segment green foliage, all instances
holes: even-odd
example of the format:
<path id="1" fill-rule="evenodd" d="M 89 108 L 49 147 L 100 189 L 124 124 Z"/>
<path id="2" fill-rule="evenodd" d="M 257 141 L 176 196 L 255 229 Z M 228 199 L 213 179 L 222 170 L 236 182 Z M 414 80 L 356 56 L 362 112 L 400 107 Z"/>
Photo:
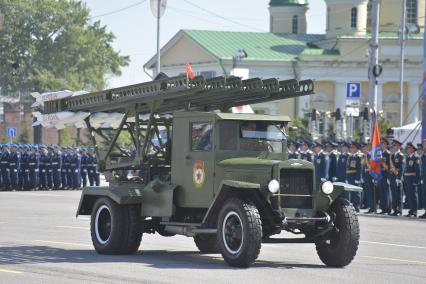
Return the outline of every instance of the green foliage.
<path id="1" fill-rule="evenodd" d="M 3 92 L 9 92 L 21 89 L 41 92 L 64 89 L 78 90 L 84 89 L 89 91 L 103 89 L 105 85 L 105 76 L 110 75 L 120 75 L 120 68 L 128 64 L 129 58 L 121 55 L 113 49 L 111 45 L 114 39 L 114 35 L 106 30 L 99 21 L 92 23 L 90 19 L 89 10 L 82 1 L 68 0 L 0 0 L 0 9 L 5 16 L 4 28 L 0 33 L 0 86 Z"/>
<path id="2" fill-rule="evenodd" d="M 74 145 L 75 143 L 75 139 L 72 138 L 71 132 L 69 128 L 65 128 L 58 131 L 59 137 L 59 143 L 57 143 L 61 146 L 67 146 Z"/>
<path id="3" fill-rule="evenodd" d="M 394 127 L 396 126 L 392 123 L 388 121 L 383 117 L 380 116 L 378 120 L 379 128 L 380 137 L 382 138 L 386 138 L 387 137 L 386 130 L 390 128 Z"/>
<path id="4" fill-rule="evenodd" d="M 310 137 L 309 131 L 308 128 L 308 123 L 307 119 L 303 119 L 296 117 L 294 117 L 292 121 L 289 124 L 290 127 L 297 127 L 297 130 L 295 131 L 288 131 L 289 138 L 292 140 L 300 139 L 306 139 Z"/>
<path id="5" fill-rule="evenodd" d="M 24 124 L 22 130 L 22 131 L 19 137 L 19 142 L 22 144 L 27 144 L 31 143 L 30 135 L 29 132 L 28 128 L 26 124 Z"/>

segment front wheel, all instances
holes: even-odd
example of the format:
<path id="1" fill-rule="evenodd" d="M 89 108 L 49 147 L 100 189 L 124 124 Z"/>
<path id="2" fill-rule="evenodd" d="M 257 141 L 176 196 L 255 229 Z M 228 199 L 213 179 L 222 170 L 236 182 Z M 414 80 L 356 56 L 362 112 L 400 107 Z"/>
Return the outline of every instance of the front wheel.
<path id="1" fill-rule="evenodd" d="M 219 214 L 217 240 L 218 238 L 219 246 L 222 256 L 229 265 L 239 267 L 249 267 L 257 258 L 260 251 L 262 239 L 262 225 L 260 216 L 258 210 L 253 204 L 237 198 L 231 198 L 224 205 Z"/>
<path id="2" fill-rule="evenodd" d="M 355 258 L 359 243 L 359 225 L 357 215 L 353 206 L 350 202 L 344 199 L 339 199 L 334 202 L 329 211 L 330 215 L 335 215 L 334 225 L 335 225 L 334 229 L 328 234 L 327 239 L 316 242 L 316 246 L 317 252 L 322 262 L 328 266 L 333 267 L 343 267 L 349 264 Z"/>

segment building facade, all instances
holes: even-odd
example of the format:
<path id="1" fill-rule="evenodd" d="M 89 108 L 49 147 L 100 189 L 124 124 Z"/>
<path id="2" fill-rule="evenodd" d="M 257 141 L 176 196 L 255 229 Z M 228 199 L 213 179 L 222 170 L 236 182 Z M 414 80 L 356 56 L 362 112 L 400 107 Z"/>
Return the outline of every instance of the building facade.
<path id="1" fill-rule="evenodd" d="M 270 14 L 270 33 L 181 30 L 161 49 L 161 71 L 170 76 L 175 76 L 185 72 L 185 64 L 189 62 L 196 73 L 207 77 L 233 74 L 245 77 L 276 77 L 281 78 L 315 79 L 315 95 L 283 102 L 277 102 L 253 106 L 257 112 L 303 116 L 312 109 L 324 112 L 333 112 L 338 108 L 343 111 L 346 106 L 346 83 L 351 82 L 361 82 L 361 107 L 368 106 L 369 88 L 368 78 L 371 1 L 365 0 L 326 0 L 327 10 L 326 34 L 306 34 L 307 20 L 306 13 L 309 8 L 308 0 L 271 0 L 268 7 Z M 401 0 L 383 0 L 380 14 L 379 59 L 384 71 L 378 80 L 378 108 L 389 123 L 397 125 L 399 114 L 400 104 L 403 103 L 404 125 L 419 120 L 422 75 L 424 18 L 425 0 L 407 0 L 407 28 L 409 32 L 405 52 L 405 68 L 403 101 L 401 99 L 399 79 L 400 51 L 399 33 L 402 10 Z M 155 56 L 143 66 L 155 75 Z M 244 50 L 247 56 L 243 58 L 238 57 L 239 50 Z"/>

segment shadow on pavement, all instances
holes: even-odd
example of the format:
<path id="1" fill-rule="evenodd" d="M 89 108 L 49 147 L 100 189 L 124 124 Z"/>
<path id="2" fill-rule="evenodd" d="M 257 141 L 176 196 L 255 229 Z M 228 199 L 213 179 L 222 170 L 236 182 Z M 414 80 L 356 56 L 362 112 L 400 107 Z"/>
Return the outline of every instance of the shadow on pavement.
<path id="1" fill-rule="evenodd" d="M 138 263 L 155 268 L 190 269 L 237 269 L 227 265 L 220 255 L 204 255 L 196 251 L 178 251 L 156 250 L 148 250 L 140 251 L 134 255 L 123 255 L 119 256 L 103 255 L 99 255 L 93 250 L 60 249 L 47 246 L 6 246 L 0 248 L 0 265 L 39 264 L 48 263 L 52 264 L 59 263 L 81 264 L 90 263 Z M 263 268 L 267 267 L 284 269 L 305 268 L 327 268 L 323 265 L 294 263 L 290 262 L 278 262 L 258 260 L 252 267 L 255 268 Z"/>

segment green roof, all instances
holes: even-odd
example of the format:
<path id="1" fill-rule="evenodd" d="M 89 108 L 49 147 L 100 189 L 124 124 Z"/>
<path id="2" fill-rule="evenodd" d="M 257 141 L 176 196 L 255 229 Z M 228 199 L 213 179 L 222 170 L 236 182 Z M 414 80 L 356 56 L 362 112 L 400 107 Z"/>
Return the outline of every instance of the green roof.
<path id="1" fill-rule="evenodd" d="M 293 6 L 298 5 L 307 6 L 308 4 L 308 0 L 271 0 L 269 4 L 271 6 Z"/>
<path id="2" fill-rule="evenodd" d="M 243 60 L 278 61 L 291 61 L 296 57 L 303 53 L 305 49 L 309 49 L 313 53 L 319 55 L 328 53 L 323 50 L 315 47 L 307 43 L 324 39 L 325 35 L 304 35 L 282 34 L 275 34 L 267 32 L 263 33 L 257 32 L 238 32 L 216 31 L 194 30 L 183 30 L 183 32 L 203 48 L 218 59 L 231 59 L 239 49 L 244 49 L 249 57 Z"/>

